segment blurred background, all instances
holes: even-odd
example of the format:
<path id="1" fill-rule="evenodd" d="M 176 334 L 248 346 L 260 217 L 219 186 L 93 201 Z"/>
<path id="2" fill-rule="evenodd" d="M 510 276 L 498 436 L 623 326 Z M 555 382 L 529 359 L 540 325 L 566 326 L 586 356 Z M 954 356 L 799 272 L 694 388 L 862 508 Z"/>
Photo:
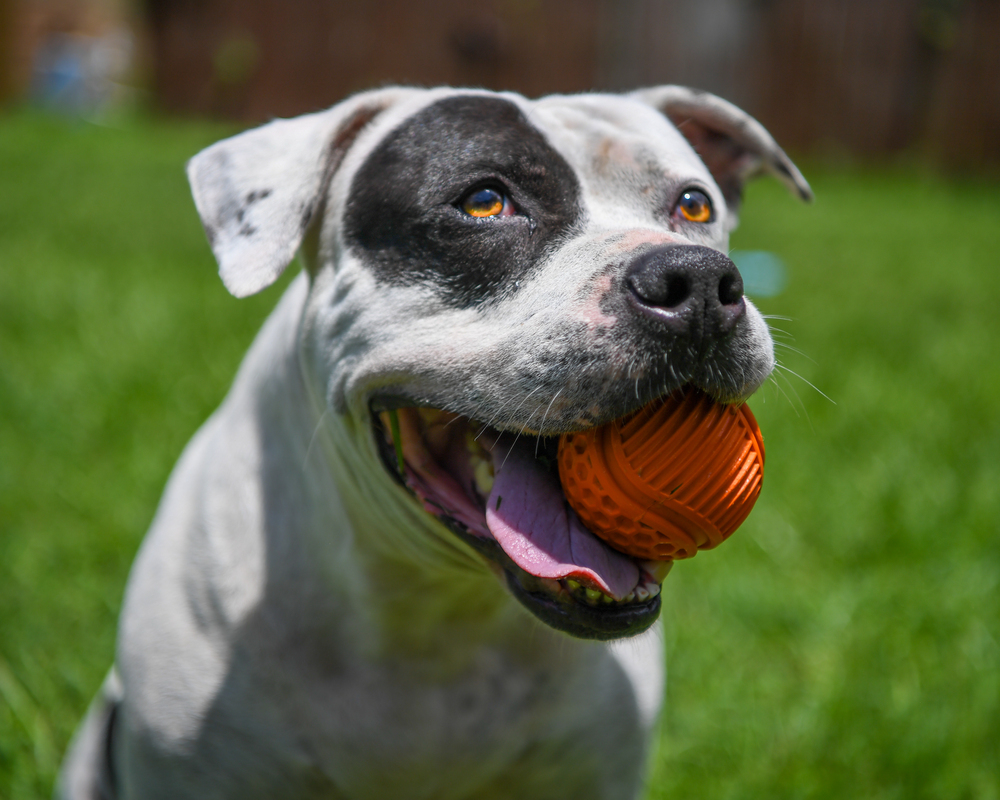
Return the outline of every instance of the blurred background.
<path id="1" fill-rule="evenodd" d="M 88 114 L 136 101 L 165 112 L 257 122 L 325 107 L 352 92 L 385 83 L 476 85 L 533 95 L 601 89 L 616 90 L 671 81 L 715 91 L 761 118 L 787 147 L 885 156 L 918 146 L 945 163 L 973 168 L 1000 161 L 1000 5 L 994 0 L 721 0 L 493 0 L 472 4 L 458 0 L 373 0 L 0 0 L 0 90 L 6 96 Z"/>
<path id="2" fill-rule="evenodd" d="M 539 94 L 681 83 L 716 92 L 754 113 L 795 158 L 816 191 L 816 203 L 802 206 L 771 179 L 750 184 L 732 252 L 778 340 L 780 369 L 750 402 L 767 439 L 768 471 L 761 500 L 743 528 L 719 550 L 678 565 L 664 585 L 664 633 L 669 679 L 648 798 L 1000 798 L 1000 313 L 1000 1 L 987 0 L 487 0 L 473 4 L 447 0 L 0 0 L 0 800 L 48 797 L 66 744 L 113 658 L 116 620 L 127 573 L 171 468 L 187 440 L 221 400 L 249 343 L 291 276 L 253 298 L 237 301 L 222 288 L 184 179 L 183 163 L 200 149 L 251 124 L 323 108 L 352 92 L 390 82 L 471 85 Z"/>

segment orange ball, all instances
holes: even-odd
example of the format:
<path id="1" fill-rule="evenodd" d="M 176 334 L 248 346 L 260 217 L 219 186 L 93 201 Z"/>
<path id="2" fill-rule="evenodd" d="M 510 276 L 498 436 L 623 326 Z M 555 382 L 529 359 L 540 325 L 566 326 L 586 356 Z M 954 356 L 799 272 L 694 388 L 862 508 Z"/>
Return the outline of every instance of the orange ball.
<path id="1" fill-rule="evenodd" d="M 749 407 L 718 404 L 702 392 L 689 388 L 655 401 L 629 416 L 590 430 L 562 435 L 559 446 L 559 474 L 567 500 L 590 530 L 617 550 L 645 560 L 668 560 L 692 557 L 700 550 L 715 547 L 733 533 L 749 514 L 760 493 L 765 455 L 762 434 Z"/>

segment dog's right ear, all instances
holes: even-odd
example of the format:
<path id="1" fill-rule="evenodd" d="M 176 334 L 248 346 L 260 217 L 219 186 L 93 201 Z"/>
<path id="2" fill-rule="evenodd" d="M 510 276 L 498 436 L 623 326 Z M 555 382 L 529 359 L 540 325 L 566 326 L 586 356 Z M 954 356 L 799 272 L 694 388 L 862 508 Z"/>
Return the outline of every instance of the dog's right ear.
<path id="1" fill-rule="evenodd" d="M 812 191 L 802 174 L 761 124 L 740 108 L 713 94 L 676 85 L 664 85 L 632 92 L 630 96 L 654 107 L 667 117 L 687 139 L 713 175 L 732 210 L 738 207 L 744 182 L 760 172 L 771 172 L 804 201 L 812 200 Z"/>
<path id="2" fill-rule="evenodd" d="M 341 161 L 358 134 L 379 114 L 411 90 L 394 88 L 359 94 L 326 111 L 289 119 L 277 120 L 212 145 L 188 161 L 187 172 L 197 209 L 219 266 L 220 277 L 231 294 L 241 298 L 255 293 L 272 284 L 292 261 Z"/>

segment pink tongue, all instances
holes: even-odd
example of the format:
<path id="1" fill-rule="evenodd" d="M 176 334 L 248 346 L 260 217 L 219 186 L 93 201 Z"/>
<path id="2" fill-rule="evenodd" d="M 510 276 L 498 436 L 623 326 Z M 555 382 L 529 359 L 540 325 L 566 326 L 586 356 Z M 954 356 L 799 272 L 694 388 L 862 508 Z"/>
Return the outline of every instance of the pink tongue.
<path id="1" fill-rule="evenodd" d="M 492 448 L 495 465 L 495 481 L 487 502 L 486 519 L 490 532 L 508 556 L 521 568 L 537 577 L 553 579 L 571 578 L 599 588 L 616 599 L 622 599 L 635 588 L 639 580 L 639 569 L 634 561 L 604 544 L 582 524 L 575 512 L 567 506 L 557 477 L 534 459 L 535 444 L 532 438 L 512 443 L 512 437 L 505 436 Z"/>

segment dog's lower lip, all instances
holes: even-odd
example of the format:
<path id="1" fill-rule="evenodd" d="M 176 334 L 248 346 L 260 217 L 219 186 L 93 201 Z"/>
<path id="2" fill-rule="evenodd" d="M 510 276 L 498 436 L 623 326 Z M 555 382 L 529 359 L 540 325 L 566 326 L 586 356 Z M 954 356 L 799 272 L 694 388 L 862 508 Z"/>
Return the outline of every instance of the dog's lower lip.
<path id="1" fill-rule="evenodd" d="M 536 617 L 550 626 L 579 638 L 608 640 L 637 635 L 648 629 L 658 617 L 661 605 L 661 600 L 659 592 L 644 601 L 618 604 L 593 606 L 571 598 L 569 602 L 548 593 L 533 592 L 525 588 L 514 572 L 504 569 L 508 587 L 516 599 Z"/>
<path id="2" fill-rule="evenodd" d="M 551 627 L 576 637 L 594 640 L 610 640 L 638 635 L 649 628 L 658 618 L 662 603 L 658 583 L 656 594 L 650 592 L 647 598 L 625 603 L 591 605 L 575 597 L 569 592 L 555 593 L 546 584 L 550 582 L 527 573 L 514 564 L 494 540 L 487 540 L 469 533 L 453 520 L 445 517 L 441 520 L 455 534 L 500 569 L 510 592 L 532 615 Z"/>

